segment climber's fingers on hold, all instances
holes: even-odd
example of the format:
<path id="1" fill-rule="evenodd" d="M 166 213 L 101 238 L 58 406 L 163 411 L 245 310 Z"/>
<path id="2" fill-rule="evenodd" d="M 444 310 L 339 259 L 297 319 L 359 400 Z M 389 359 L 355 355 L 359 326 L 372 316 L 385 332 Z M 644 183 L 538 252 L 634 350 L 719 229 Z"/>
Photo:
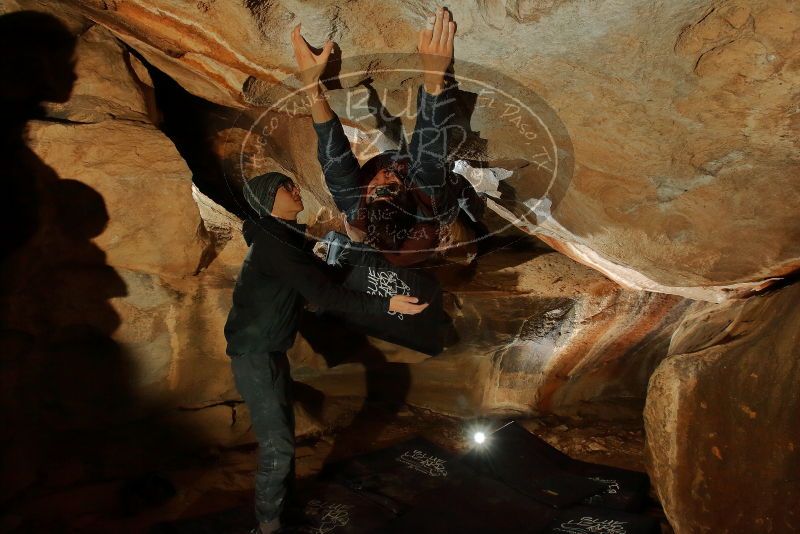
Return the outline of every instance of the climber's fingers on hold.
<path id="1" fill-rule="evenodd" d="M 333 47 L 333 42 L 329 39 L 325 44 L 321 53 L 316 57 L 319 59 L 319 63 L 323 63 L 323 64 L 327 62 L 331 54 Z"/>
<path id="2" fill-rule="evenodd" d="M 301 41 L 301 32 L 300 34 L 301 25 L 299 22 L 293 29 L 291 33 L 291 38 L 293 47 L 297 48 Z"/>
<path id="3" fill-rule="evenodd" d="M 299 64 L 303 56 L 302 55 L 303 48 L 301 39 L 302 39 L 300 32 L 300 24 L 297 24 L 292 31 L 291 36 L 292 45 L 296 60 Z"/>
<path id="4" fill-rule="evenodd" d="M 418 51 L 422 53 L 422 52 L 426 51 L 431 40 L 432 34 L 432 30 L 428 29 L 424 29 L 420 31 L 419 38 L 418 47 Z"/>
<path id="5" fill-rule="evenodd" d="M 454 38 L 456 31 L 456 25 L 451 19 L 451 15 L 448 9 L 440 8 L 428 20 L 428 27 L 420 31 L 418 46 L 419 53 L 434 55 L 451 55 L 453 47 Z"/>
<path id="6" fill-rule="evenodd" d="M 333 41 L 327 40 L 323 46 L 322 51 L 318 54 L 314 54 L 311 47 L 301 33 L 301 24 L 298 23 L 292 31 L 291 38 L 296 60 L 301 69 L 309 68 L 315 65 L 326 64 L 333 50 Z"/>
<path id="7" fill-rule="evenodd" d="M 436 12 L 435 20 L 433 30 L 432 39 L 430 45 L 436 46 L 439 42 L 441 38 L 442 30 L 443 8 L 439 7 Z"/>
<path id="8" fill-rule="evenodd" d="M 302 24 L 297 24 L 292 32 L 292 43 L 296 59 L 300 67 L 307 66 L 306 63 L 314 60 L 314 56 L 308 44 L 303 37 L 300 30 Z"/>
<path id="9" fill-rule="evenodd" d="M 450 14 L 448 10 L 443 10 L 441 26 L 441 33 L 438 45 L 443 48 L 446 47 L 450 32 Z"/>
<path id="10" fill-rule="evenodd" d="M 452 55 L 453 48 L 454 38 L 456 30 L 455 22 L 451 21 L 450 20 L 447 35 L 447 39 L 445 45 L 446 50 Z"/>

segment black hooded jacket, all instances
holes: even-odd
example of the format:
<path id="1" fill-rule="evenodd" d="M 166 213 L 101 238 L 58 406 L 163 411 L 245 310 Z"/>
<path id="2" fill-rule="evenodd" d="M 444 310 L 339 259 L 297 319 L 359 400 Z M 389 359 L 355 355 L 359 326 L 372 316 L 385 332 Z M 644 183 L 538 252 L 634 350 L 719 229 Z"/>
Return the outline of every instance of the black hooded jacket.
<path id="1" fill-rule="evenodd" d="M 306 300 L 323 309 L 347 313 L 382 314 L 389 310 L 389 298 L 373 296 L 347 289 L 330 281 L 319 262 L 311 254 L 309 244 L 304 235 L 305 226 L 290 221 L 279 221 L 269 216 L 245 221 L 242 234 L 250 248 L 243 264 L 233 292 L 233 304 L 224 329 L 227 342 L 227 353 L 232 356 L 253 352 L 262 353 L 288 350 L 293 344 L 296 333 L 299 315 Z"/>

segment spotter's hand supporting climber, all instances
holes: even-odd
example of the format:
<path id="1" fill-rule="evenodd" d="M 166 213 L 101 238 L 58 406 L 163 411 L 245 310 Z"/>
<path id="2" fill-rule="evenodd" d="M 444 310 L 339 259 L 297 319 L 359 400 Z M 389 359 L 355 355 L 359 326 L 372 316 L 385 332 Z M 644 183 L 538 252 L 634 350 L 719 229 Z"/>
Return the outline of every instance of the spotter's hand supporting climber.
<path id="1" fill-rule="evenodd" d="M 337 206 L 345 215 L 349 236 L 381 251 L 392 264 L 404 266 L 419 263 L 435 253 L 448 229 L 457 219 L 459 208 L 458 200 L 450 185 L 451 174 L 447 162 L 448 129 L 455 89 L 446 74 L 452 61 L 455 26 L 448 11 L 440 8 L 435 14 L 433 27 L 420 31 L 418 45 L 423 81 L 417 96 L 417 115 L 415 128 L 407 152 L 388 151 L 376 156 L 360 165 L 353 152 L 340 121 L 326 100 L 320 80 L 331 54 L 333 43 L 327 40 L 320 53 L 315 54 L 300 33 L 300 24 L 292 31 L 292 42 L 300 76 L 310 101 L 314 127 L 318 137 L 318 157 L 329 189 Z"/>

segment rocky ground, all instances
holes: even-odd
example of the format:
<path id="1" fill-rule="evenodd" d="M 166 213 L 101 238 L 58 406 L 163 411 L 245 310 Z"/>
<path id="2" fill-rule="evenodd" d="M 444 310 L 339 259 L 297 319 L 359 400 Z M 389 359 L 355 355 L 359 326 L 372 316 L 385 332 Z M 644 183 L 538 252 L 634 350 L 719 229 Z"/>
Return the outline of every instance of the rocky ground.
<path id="1" fill-rule="evenodd" d="M 53 491 L 26 505 L 37 511 L 37 520 L 25 522 L 23 527 L 36 530 L 50 529 L 90 533 L 113 532 L 141 532 L 162 521 L 197 517 L 249 504 L 252 498 L 255 463 L 255 443 L 249 442 L 235 447 L 215 449 L 203 457 L 190 457 L 191 464 L 177 466 L 151 475 L 149 481 L 112 481 L 64 491 Z M 297 447 L 297 472 L 301 484 L 318 474 L 324 464 L 386 447 L 414 436 L 421 436 L 454 453 L 466 451 L 471 439 L 468 430 L 474 422 L 458 419 L 411 407 L 390 407 L 374 402 L 364 411 L 353 425 L 328 433 L 308 436 L 300 440 Z M 606 423 L 578 418 L 550 417 L 519 419 L 523 426 L 558 449 L 576 459 L 639 471 L 643 471 L 644 433 L 639 422 Z M 663 517 L 657 500 L 648 505 L 648 513 Z M 14 528 L 13 517 L 7 517 L 2 527 Z M 499 427 L 505 420 L 483 420 Z M 65 513 L 70 509 L 86 511 L 80 514 Z M 13 514 L 26 515 L 25 507 Z M 664 520 L 664 533 L 671 531 Z M 373 437 L 365 441 L 364 435 Z"/>

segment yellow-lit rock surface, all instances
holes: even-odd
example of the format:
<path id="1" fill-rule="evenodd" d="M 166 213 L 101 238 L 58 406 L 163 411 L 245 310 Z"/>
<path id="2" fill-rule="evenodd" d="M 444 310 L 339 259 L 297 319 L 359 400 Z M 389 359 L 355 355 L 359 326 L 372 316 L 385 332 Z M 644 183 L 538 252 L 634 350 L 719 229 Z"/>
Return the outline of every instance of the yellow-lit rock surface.
<path id="1" fill-rule="evenodd" d="M 722 305 L 697 303 L 690 307 L 672 338 L 668 358 L 657 368 L 650 381 L 645 412 L 648 470 L 675 533 L 796 532 L 800 527 L 800 484 L 794 475 L 800 471 L 800 427 L 797 423 L 800 401 L 797 385 L 800 378 L 800 356 L 798 346 L 800 285 L 795 284 L 764 295 Z"/>
<path id="2" fill-rule="evenodd" d="M 513 171 L 487 200 L 487 223 L 505 243 L 470 267 L 451 265 L 437 269 L 459 340 L 434 359 L 380 340 L 347 333 L 309 314 L 289 355 L 297 388 L 297 436 L 312 437 L 363 419 L 367 398 L 460 417 L 552 414 L 631 421 L 646 417 L 650 474 L 676 532 L 784 532 L 797 526 L 797 346 L 796 284 L 761 295 L 755 293 L 797 270 L 800 259 L 800 125 L 795 88 L 800 84 L 800 13 L 790 0 L 548 2 L 463 0 L 449 5 L 459 26 L 455 76 L 478 73 L 485 82 L 539 95 L 539 108 L 556 134 L 562 171 L 549 188 L 537 170 L 536 154 L 520 151 L 512 121 L 487 107 L 466 113 L 472 142 L 453 157 Z M 299 21 L 312 45 L 333 37 L 352 69 L 369 68 L 370 90 L 353 79 L 328 94 L 356 148 L 372 147 L 376 119 L 345 116 L 355 90 L 385 96 L 387 111 L 398 114 L 418 80 L 379 75 L 387 52 L 412 52 L 429 6 L 411 2 L 256 1 L 90 0 L 0 2 L 0 13 L 27 7 L 62 14 L 76 38 L 76 82 L 69 101 L 45 106 L 24 132 L 13 130 L 12 176 L 25 182 L 20 232 L 3 264 L 0 300 L 2 363 L 2 425 L 15 437 L 1 448 L 3 500 L 84 487 L 74 498 L 86 508 L 96 481 L 119 481 L 146 472 L 253 446 L 248 413 L 233 385 L 223 332 L 235 279 L 247 250 L 234 204 L 223 206 L 215 193 L 267 169 L 284 171 L 300 184 L 312 233 L 342 227 L 316 161 L 316 142 L 308 114 L 261 113 L 295 82 L 288 30 Z M 158 77 L 159 68 L 190 92 L 219 105 L 219 124 L 202 133 L 206 167 L 170 132 L 155 105 Z M 269 125 L 279 118 L 267 139 L 248 134 L 251 127 Z M 210 185 L 197 176 L 221 170 L 226 181 Z M 464 104 L 475 97 L 475 81 L 464 80 Z M 552 249 L 535 245 L 518 230 L 541 237 Z M 414 117 L 398 118 L 408 131 Z"/>
<path id="3" fill-rule="evenodd" d="M 201 218 L 191 195 L 191 173 L 172 143 L 164 134 L 152 125 L 125 121 L 104 121 L 96 124 L 68 124 L 41 122 L 32 124 L 29 132 L 31 148 L 61 177 L 75 179 L 97 191 L 102 197 L 109 216 L 108 224 L 94 241 L 107 253 L 107 261 L 114 266 L 167 275 L 181 276 L 194 274 L 202 247 L 195 234 Z"/>
<path id="4" fill-rule="evenodd" d="M 544 237 L 552 246 L 626 286 L 711 301 L 748 294 L 797 269 L 800 258 L 798 226 L 791 207 L 798 204 L 800 161 L 796 98 L 791 88 L 800 82 L 800 14 L 791 0 L 655 2 L 651 0 L 615 1 L 592 5 L 577 1 L 539 2 L 505 1 L 448 3 L 458 24 L 455 73 L 459 75 L 459 61 L 478 64 L 487 83 L 498 83 L 505 74 L 540 95 L 563 122 L 573 146 L 563 148 L 574 161 L 574 172 L 557 185 L 564 191 L 552 200 L 552 211 L 538 218 L 521 205 L 507 213 L 521 228 Z M 316 45 L 331 37 L 339 44 L 343 58 L 356 57 L 348 67 L 372 72 L 387 67 L 376 54 L 415 51 L 415 31 L 423 25 L 428 8 L 414 3 L 334 2 L 181 2 L 162 0 L 117 0 L 67 3 L 109 29 L 192 92 L 218 103 L 243 108 L 269 103 L 269 92 L 294 71 L 288 30 L 301 22 L 308 41 Z M 501 113 L 477 127 L 488 144 L 484 158 L 498 157 L 514 132 Z M 527 195 L 537 188 L 510 179 L 517 192 Z"/>

